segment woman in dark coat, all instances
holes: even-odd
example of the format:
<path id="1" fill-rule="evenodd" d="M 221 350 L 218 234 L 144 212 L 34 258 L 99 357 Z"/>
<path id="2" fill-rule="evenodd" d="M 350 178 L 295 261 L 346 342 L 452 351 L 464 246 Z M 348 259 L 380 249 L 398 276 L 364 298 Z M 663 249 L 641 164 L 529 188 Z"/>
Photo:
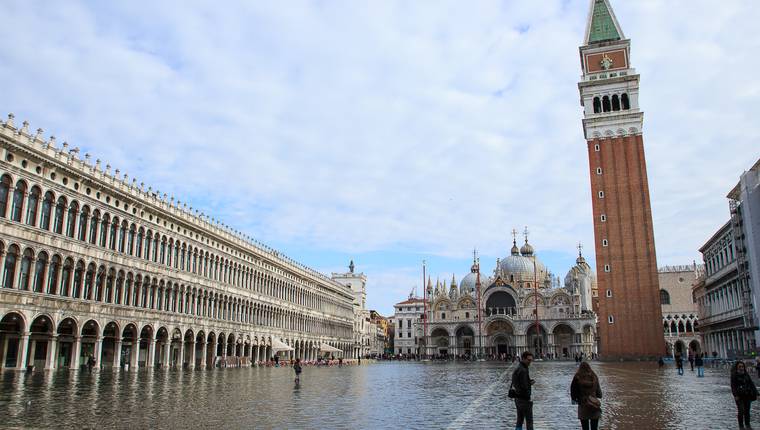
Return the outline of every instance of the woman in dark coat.
<path id="1" fill-rule="evenodd" d="M 731 388 L 737 407 L 737 415 L 740 429 L 750 428 L 750 416 L 751 402 L 757 399 L 758 393 L 757 389 L 749 374 L 747 373 L 745 363 L 741 361 L 737 361 L 733 367 L 731 373 Z"/>
<path id="2" fill-rule="evenodd" d="M 601 401 L 602 393 L 597 375 L 594 372 L 588 362 L 582 362 L 579 367 L 571 383 L 571 399 L 578 404 L 578 418 L 580 419 L 583 430 L 597 430 L 599 420 L 601 417 Z"/>

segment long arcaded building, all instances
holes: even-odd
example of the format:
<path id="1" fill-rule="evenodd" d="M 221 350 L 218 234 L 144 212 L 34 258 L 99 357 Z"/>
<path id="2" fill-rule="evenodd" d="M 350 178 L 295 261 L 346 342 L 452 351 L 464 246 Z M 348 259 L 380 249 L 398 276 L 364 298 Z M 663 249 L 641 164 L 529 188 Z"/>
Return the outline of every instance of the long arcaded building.
<path id="1" fill-rule="evenodd" d="M 35 369 L 77 368 L 93 356 L 98 367 L 108 368 L 181 366 L 199 368 L 221 365 L 245 365 L 270 358 L 278 350 L 290 358 L 314 359 L 322 351 L 353 351 L 353 297 L 350 289 L 209 218 L 166 196 L 95 161 L 64 144 L 57 145 L 54 137 L 42 139 L 42 129 L 30 134 L 28 124 L 15 125 L 13 114 L 0 127 L 0 368 Z"/>

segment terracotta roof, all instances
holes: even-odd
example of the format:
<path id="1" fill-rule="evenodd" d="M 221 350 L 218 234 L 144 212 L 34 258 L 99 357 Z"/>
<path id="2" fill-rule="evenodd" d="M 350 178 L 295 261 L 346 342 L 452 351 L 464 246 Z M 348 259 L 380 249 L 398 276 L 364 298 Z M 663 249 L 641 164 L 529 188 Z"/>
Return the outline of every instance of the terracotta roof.
<path id="1" fill-rule="evenodd" d="M 409 299 L 407 300 L 396 304 L 396 306 L 401 305 L 411 304 L 420 303 L 424 303 L 424 301 L 423 299 L 415 298 L 413 299 Z"/>

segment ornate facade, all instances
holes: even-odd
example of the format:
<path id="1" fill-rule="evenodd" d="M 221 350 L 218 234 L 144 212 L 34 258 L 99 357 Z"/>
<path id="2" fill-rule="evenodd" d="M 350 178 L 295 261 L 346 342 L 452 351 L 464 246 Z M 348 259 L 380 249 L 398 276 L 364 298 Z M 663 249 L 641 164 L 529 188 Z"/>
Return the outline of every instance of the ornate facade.
<path id="1" fill-rule="evenodd" d="M 528 243 L 526 232 L 525 244 L 519 249 L 514 241 L 509 257 L 498 260 L 492 277 L 481 276 L 478 260 L 474 260 L 470 271 L 458 285 L 454 276 L 448 288 L 438 281 L 435 286 L 429 281 L 427 288 L 428 333 L 421 333 L 420 353 L 428 355 L 516 355 L 528 349 L 538 356 L 570 357 L 577 353 L 595 354 L 596 315 L 593 311 L 593 299 L 596 293 L 596 279 L 594 273 L 580 253 L 574 266 L 567 273 L 563 285 L 547 269 L 534 253 L 533 247 Z"/>
<path id="2" fill-rule="evenodd" d="M 30 134 L 27 122 L 17 128 L 12 114 L 0 127 L 0 368 L 76 368 L 92 355 L 103 368 L 170 366 L 205 367 L 220 363 L 242 365 L 268 359 L 280 350 L 286 357 L 315 358 L 326 344 L 350 353 L 352 347 L 353 295 L 344 286 L 213 220 L 123 174 L 85 156 L 80 159 L 78 150 L 42 137 L 42 130 Z"/>
<path id="3" fill-rule="evenodd" d="M 704 265 L 667 266 L 660 268 L 658 272 L 662 313 L 662 322 L 666 343 L 667 355 L 674 356 L 679 353 L 684 357 L 702 352 L 699 330 L 699 322 L 697 306 L 692 293 L 692 287 L 696 281 L 698 276 L 704 272 Z"/>

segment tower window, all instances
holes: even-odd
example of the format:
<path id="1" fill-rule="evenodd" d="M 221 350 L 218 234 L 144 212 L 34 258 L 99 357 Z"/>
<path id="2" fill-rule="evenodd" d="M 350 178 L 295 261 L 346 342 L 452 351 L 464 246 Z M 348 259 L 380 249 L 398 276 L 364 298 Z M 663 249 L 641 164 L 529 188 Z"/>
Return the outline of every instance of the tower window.
<path id="1" fill-rule="evenodd" d="M 611 315 L 609 315 L 608 318 L 608 323 L 610 324 L 614 324 L 614 317 Z"/>
<path id="2" fill-rule="evenodd" d="M 602 242 L 602 246 L 607 247 L 608 245 L 608 241 L 607 239 L 603 239 Z"/>
<path id="3" fill-rule="evenodd" d="M 630 105 L 629 100 L 627 93 L 623 93 L 621 96 L 622 109 L 624 110 L 628 110 L 630 109 Z"/>
<path id="4" fill-rule="evenodd" d="M 612 98 L 612 110 L 615 111 L 619 111 L 620 109 L 620 103 L 618 95 L 613 95 Z"/>
<path id="5" fill-rule="evenodd" d="M 604 193 L 603 191 L 599 191 L 598 194 L 599 198 L 604 198 Z"/>
<path id="6" fill-rule="evenodd" d="M 594 147 L 595 152 L 599 152 L 600 150 L 600 146 L 599 144 L 595 144 Z"/>
<path id="7" fill-rule="evenodd" d="M 606 292 L 606 297 L 610 297 L 611 299 L 612 295 L 612 291 L 609 289 L 607 289 Z"/>
<path id="8" fill-rule="evenodd" d="M 611 110 L 611 105 L 609 96 L 604 96 L 602 100 L 602 104 L 603 112 L 610 112 Z"/>
<path id="9" fill-rule="evenodd" d="M 593 112 L 596 113 L 600 113 L 601 111 L 601 103 L 599 97 L 594 97 L 593 102 Z"/>
<path id="10" fill-rule="evenodd" d="M 602 173 L 602 168 L 598 167 L 596 170 L 596 174 L 599 175 L 603 174 Z"/>
<path id="11" fill-rule="evenodd" d="M 601 222 L 606 222 L 607 218 L 605 214 L 601 214 L 600 218 Z"/>
<path id="12" fill-rule="evenodd" d="M 605 272 L 609 272 L 611 271 L 610 266 L 611 265 L 608 264 L 604 265 L 604 270 Z"/>

